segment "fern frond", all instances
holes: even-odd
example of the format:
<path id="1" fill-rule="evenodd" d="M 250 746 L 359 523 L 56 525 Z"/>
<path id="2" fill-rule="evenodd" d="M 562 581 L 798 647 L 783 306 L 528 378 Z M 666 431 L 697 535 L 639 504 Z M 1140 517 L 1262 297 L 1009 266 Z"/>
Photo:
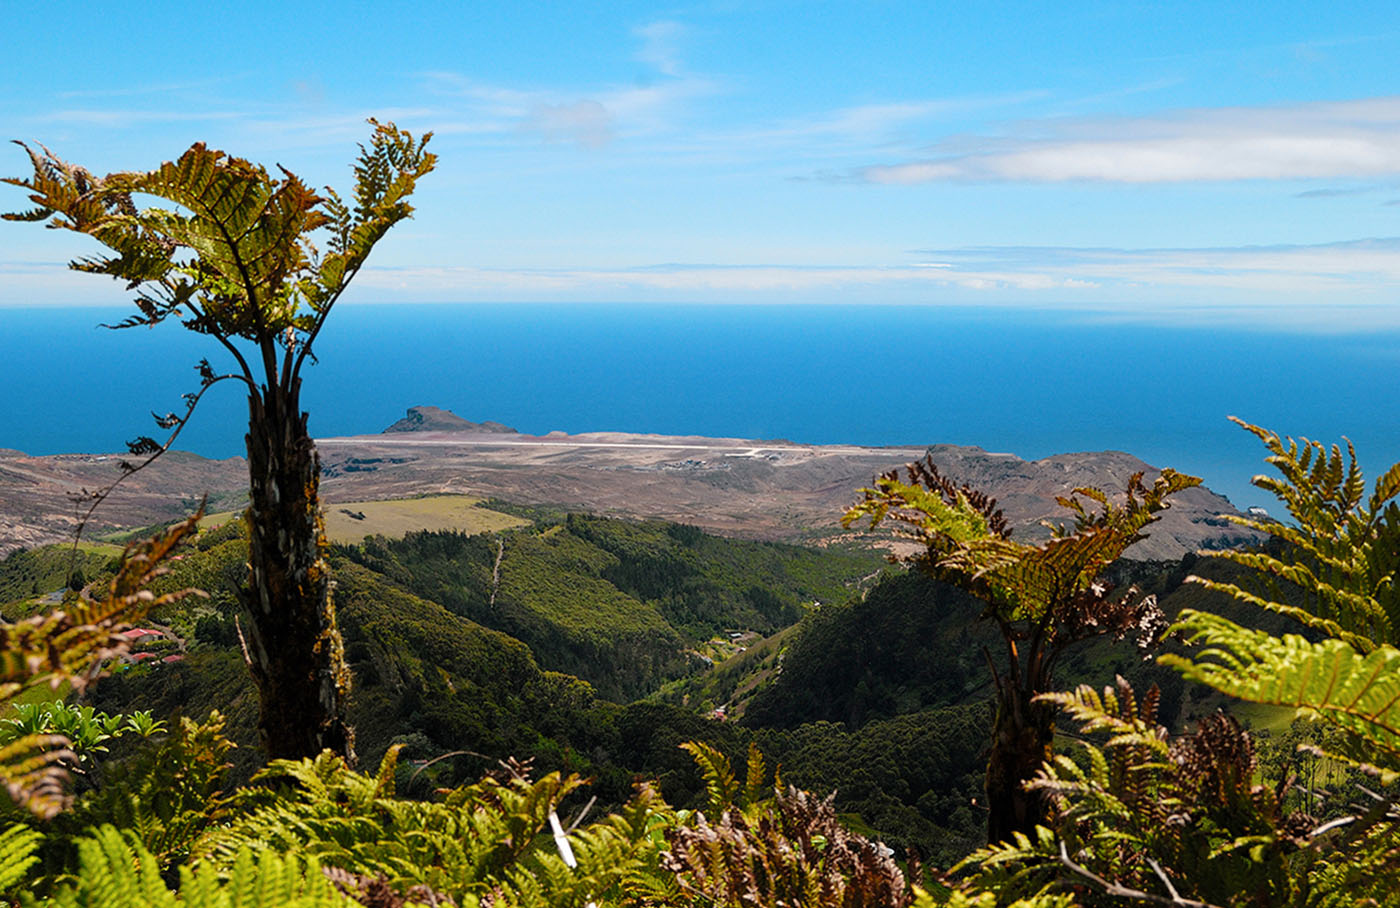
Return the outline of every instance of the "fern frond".
<path id="1" fill-rule="evenodd" d="M 26 825 L 14 823 L 0 833 L 0 896 L 15 890 L 19 883 L 25 879 L 30 868 L 39 861 L 35 853 L 44 838 L 42 834 Z"/>
<path id="2" fill-rule="evenodd" d="M 691 741 L 678 745 L 690 754 L 700 769 L 706 785 L 709 808 L 716 817 L 723 811 L 735 805 L 740 793 L 740 789 L 728 759 L 714 747 L 702 741 Z"/>
<path id="3" fill-rule="evenodd" d="M 1288 545 L 1280 555 L 1263 552 L 1223 552 L 1219 556 L 1251 569 L 1267 580 L 1292 585 L 1308 597 L 1303 607 L 1280 603 L 1275 591 L 1259 592 L 1228 583 L 1213 587 L 1244 602 L 1290 616 L 1305 625 L 1344 640 L 1361 652 L 1368 652 L 1377 643 L 1400 644 L 1400 592 L 1394 583 L 1400 566 L 1400 511 L 1393 500 L 1400 492 L 1400 464 L 1395 464 L 1376 483 L 1369 497 L 1352 443 L 1347 442 L 1345 456 L 1338 444 L 1329 451 L 1316 441 L 1286 439 L 1232 417 L 1236 423 L 1261 439 L 1272 454 L 1266 459 L 1280 472 L 1280 477 L 1257 476 L 1253 482 L 1282 500 L 1295 521 L 1292 525 L 1249 517 L 1234 518 L 1234 522 L 1274 536 Z"/>
<path id="4" fill-rule="evenodd" d="M 1234 583 L 1212 580 L 1192 575 L 1186 578 L 1186 582 L 1194 583 L 1208 590 L 1226 595 L 1240 602 L 1292 618 L 1301 624 L 1347 643 L 1360 652 L 1370 652 L 1375 646 L 1375 640 L 1380 634 L 1354 632 L 1335 619 L 1319 613 L 1318 609 L 1310 609 L 1280 602 L 1266 596 L 1261 596 Z M 1237 560 L 1234 552 L 1218 556 L 1231 560 Z M 1260 562 L 1272 560 L 1269 556 L 1261 556 L 1255 561 Z M 1381 628 L 1367 629 L 1381 632 Z"/>
<path id="5" fill-rule="evenodd" d="M 1362 760 L 1378 761 L 1383 768 L 1400 769 L 1400 650 L 1385 644 L 1364 655 L 1340 639 L 1327 639 L 1314 643 L 1294 634 L 1278 637 L 1241 627 L 1220 616 L 1190 610 L 1184 611 L 1175 627 L 1192 642 L 1206 646 L 1193 660 L 1170 654 L 1159 657 L 1161 663 L 1175 667 L 1187 677 L 1230 695 L 1254 702 L 1291 707 L 1306 717 L 1317 717 L 1350 734 Z"/>
<path id="6" fill-rule="evenodd" d="M 62 609 L 14 623 L 0 624 L 0 705 L 28 688 L 66 684 L 80 691 L 101 672 L 105 660 L 125 652 L 130 643 L 118 633 L 146 615 L 153 608 L 172 603 L 194 591 L 184 590 L 157 596 L 149 591 L 150 584 L 165 571 L 164 562 L 196 527 L 199 514 L 151 539 L 129 545 L 103 599 L 83 597 Z M 65 765 L 77 761 L 66 737 L 42 734 L 23 737 L 0 747 L 0 784 L 17 804 L 42 817 L 50 817 L 68 805 L 62 786 L 67 776 Z"/>
<path id="7" fill-rule="evenodd" d="M 67 746 L 69 741 L 61 735 L 28 735 L 0 747 L 0 784 L 14 803 L 40 819 L 50 819 L 66 808 L 72 800 L 64 788 L 69 776 L 68 767 L 78 758 Z"/>
<path id="8" fill-rule="evenodd" d="M 101 599 L 82 598 L 60 610 L 10 624 L 0 625 L 0 682 L 32 684 L 42 680 L 52 685 L 64 682 L 80 689 L 98 672 L 100 661 L 125 651 L 127 643 L 118 633 L 154 610 L 197 592 L 193 590 L 181 590 L 157 596 L 148 590 L 152 583 L 167 570 L 163 563 L 197 528 L 198 514 L 151 539 L 131 544 L 123 554 L 119 570 Z"/>
<path id="9" fill-rule="evenodd" d="M 286 855 L 271 851 L 239 853 L 225 882 L 214 868 L 181 866 L 178 892 L 167 887 L 154 856 L 112 826 L 103 826 L 78 842 L 79 868 L 72 882 L 65 885 L 45 904 L 58 908 L 86 908 L 99 905 L 105 908 L 356 908 L 359 904 L 340 892 L 323 876 L 317 863 L 294 854 Z"/>
<path id="10" fill-rule="evenodd" d="M 403 744 L 394 744 L 389 747 L 381 761 L 372 797 L 376 799 L 392 798 L 395 792 L 395 775 L 398 763 L 398 756 L 403 748 Z"/>
<path id="11" fill-rule="evenodd" d="M 767 773 L 766 762 L 762 753 L 755 742 L 750 741 L 746 763 L 746 777 L 743 795 L 743 802 L 745 807 L 757 804 L 764 798 L 767 790 L 772 790 L 766 787 Z"/>

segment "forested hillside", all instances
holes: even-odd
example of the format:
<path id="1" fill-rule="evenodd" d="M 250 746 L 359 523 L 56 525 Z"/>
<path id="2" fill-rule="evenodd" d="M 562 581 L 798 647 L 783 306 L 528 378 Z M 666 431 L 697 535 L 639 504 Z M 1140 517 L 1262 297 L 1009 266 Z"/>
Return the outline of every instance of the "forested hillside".
<path id="1" fill-rule="evenodd" d="M 693 762 L 678 746 L 691 739 L 709 741 L 738 761 L 752 742 L 783 767 L 788 781 L 819 793 L 837 792 L 836 807 L 853 822 L 900 848 L 914 846 L 927 858 L 950 863 L 978 843 L 984 821 L 977 804 L 992 707 L 983 649 L 1000 643 L 975 600 L 957 587 L 887 567 L 878 553 L 729 540 L 681 525 L 520 511 L 535 520 L 530 527 L 502 534 L 423 532 L 333 549 L 339 620 L 355 682 L 349 704 L 361 758 L 371 766 L 396 742 L 405 760 L 428 761 L 461 750 L 427 769 L 418 784 L 446 785 L 471 780 L 498 757 L 532 757 L 540 768 L 586 773 L 604 804 L 626 801 L 633 777 L 655 778 L 673 804 L 694 804 L 704 786 Z M 235 617 L 247 545 L 238 522 L 206 529 L 154 587 L 160 593 L 196 586 L 210 595 L 161 608 L 150 618 L 170 636 L 140 648 L 177 661 L 130 665 L 94 689 L 89 702 L 109 714 L 149 708 L 156 716 L 225 714 L 237 778 L 246 778 L 257 768 L 256 695 L 242 660 Z M 1061 677 L 1065 686 L 1118 674 L 1163 687 L 1163 712 L 1180 710 L 1183 682 L 1121 645 L 1098 644 L 1073 653 Z M 2 608 L 9 618 L 31 611 L 34 582 L 57 594 L 68 550 L 52 547 L 0 561 L 0 586 L 24 593 Z M 1181 581 L 1198 564 L 1132 562 L 1121 567 L 1139 584 L 1199 606 L 1203 591 Z M 82 563 L 97 583 L 113 559 L 88 553 Z"/>
<path id="2" fill-rule="evenodd" d="M 754 639 L 793 624 L 815 602 L 852 598 L 882 570 L 882 558 L 870 552 L 810 549 L 719 538 L 682 525 L 642 524 L 577 515 L 539 516 L 533 527 L 506 534 L 414 533 L 397 540 L 378 538 L 333 550 L 339 620 L 355 681 L 350 706 L 362 759 L 375 764 L 392 742 L 406 743 L 405 757 L 426 760 L 463 748 L 491 758 L 535 757 L 540 765 L 594 774 L 611 803 L 626 799 L 633 773 L 653 772 L 676 781 L 667 792 L 693 796 L 699 784 L 692 762 L 674 746 L 693 737 L 728 741 L 727 750 L 742 752 L 741 735 L 689 710 L 625 704 L 654 692 L 666 682 L 704 674 L 716 659 L 739 650 L 730 633 Z M 154 586 L 160 594 L 195 586 L 209 595 L 160 608 L 150 618 L 163 635 L 140 648 L 172 661 L 133 662 L 94 690 L 92 703 L 111 713 L 150 708 L 155 714 L 201 716 L 216 708 L 228 717 L 228 734 L 241 745 L 232 758 L 245 778 L 256 765 L 256 698 L 239 650 L 236 590 L 246 574 L 246 542 L 238 522 L 204 530 Z M 64 584 L 68 552 L 56 546 L 0 561 L 0 585 L 19 594 L 0 609 L 11 620 L 35 609 L 34 585 L 56 596 Z M 472 755 L 438 763 L 429 776 L 443 781 L 476 777 L 484 757 Z M 114 563 L 110 555 L 84 557 L 90 581 L 101 584 Z"/>
<path id="3" fill-rule="evenodd" d="M 1094 900 L 1079 867 L 1050 860 L 1055 836 L 1082 836 L 1074 805 L 1113 812 L 1140 848 L 1154 848 L 1153 805 L 1200 802 L 1232 830 L 1286 828 L 1348 816 L 1349 802 L 1326 786 L 1346 785 L 1353 776 L 1337 758 L 1294 753 L 1296 741 L 1346 742 L 1316 729 L 1247 733 L 1218 707 L 1260 719 L 1267 715 L 1232 705 L 1223 692 L 1278 705 L 1230 680 L 1198 686 L 1124 642 L 1100 639 L 1067 650 L 1054 679 L 1062 688 L 1119 675 L 1118 692 L 1057 694 L 1074 723 L 1087 721 L 1089 766 L 1063 759 L 1041 775 L 1062 800 L 1042 838 L 985 849 L 984 771 L 994 716 L 986 659 L 1003 642 L 974 591 L 915 572 L 885 572 L 873 552 L 814 550 L 715 538 L 685 526 L 539 513 L 531 526 L 503 534 L 418 533 L 333 551 L 339 621 L 355 682 L 349 710 L 362 760 L 383 767 L 374 795 L 332 757 L 263 769 L 256 739 L 256 695 L 244 664 L 235 590 L 246 581 L 245 536 L 239 523 L 203 529 L 147 583 L 154 606 L 105 679 L 83 698 L 97 712 L 71 733 L 86 772 L 77 805 L 54 827 L 53 847 L 16 838 L 52 874 L 82 866 L 83 880 L 109 880 L 128 849 L 147 849 L 168 861 L 188 844 L 231 858 L 238 846 L 271 835 L 293 852 L 339 825 L 336 803 L 380 817 L 327 856 L 339 866 L 377 866 L 382 879 L 463 892 L 498 878 L 488 871 L 464 890 L 387 856 L 435 809 L 434 790 L 492 823 L 533 822 L 530 877 L 546 872 L 549 817 L 526 804 L 552 805 L 576 784 L 551 772 L 583 773 L 602 809 L 620 812 L 579 840 L 578 880 L 650 894 L 642 904 L 692 906 L 719 869 L 706 863 L 705 836 L 774 837 L 725 873 L 786 853 L 791 837 L 884 841 L 905 860 L 966 867 L 953 892 L 915 897 L 885 864 L 886 883 L 796 860 L 794 880 L 825 872 L 872 898 L 866 905 L 1001 904 L 1001 899 L 957 901 L 982 893 Z M 1317 592 L 1277 583 L 1271 615 L 1232 592 L 1290 552 L 1276 545 L 1255 555 L 1109 565 L 1102 582 L 1153 603 L 1183 626 L 1208 620 L 1268 639 L 1304 608 L 1316 608 Z M 17 620 L 56 598 L 74 602 L 63 551 L 18 552 L 0 564 L 4 617 Z M 618 877 L 631 859 L 591 852 L 588 841 L 649 855 L 642 827 L 625 825 L 645 814 L 667 825 L 668 877 Z M 103 844 L 118 865 L 64 849 L 67 832 L 117 816 L 145 831 L 122 844 Z M 1173 854 L 1176 886 L 1190 878 L 1198 891 L 1264 891 L 1245 868 L 1192 877 L 1190 856 Z M 221 760 L 231 765 L 234 784 L 252 777 L 281 786 L 272 801 L 257 787 L 240 789 L 225 808 L 244 818 L 230 824 L 208 812 Z M 1249 801 L 1204 790 L 1221 760 L 1248 769 Z M 88 589 L 101 588 L 124 561 L 90 550 L 79 561 Z M 533 762 L 502 789 L 470 784 L 506 756 Z M 1319 819 L 1304 818 L 1291 785 L 1309 778 Z M 656 798 L 726 817 L 729 833 L 707 826 L 702 814 L 673 813 Z M 1125 774 L 1151 769 L 1158 793 L 1142 799 Z M 573 904 L 558 888 L 572 873 L 541 889 L 539 905 Z M 784 789 L 764 800 L 765 766 L 779 766 Z M 1192 652 L 1169 640 L 1164 660 L 1192 667 Z M 1095 865 L 1144 886 L 1117 857 Z M 1166 729 L 1192 726 L 1200 728 L 1166 750 Z M 802 801 L 802 790 L 835 794 L 825 808 Z M 1329 872 L 1328 850 L 1297 866 Z M 161 773 L 186 765 L 203 767 L 176 780 Z M 768 833 L 743 824 L 784 816 Z M 1011 880 L 996 871 L 1003 860 L 1024 871 Z M 1093 730 L 1119 729 L 1101 751 Z M 1157 762 L 1130 769 L 1157 747 Z M 193 585 L 209 596 L 177 598 Z M 144 747 L 131 728 L 159 742 Z"/>

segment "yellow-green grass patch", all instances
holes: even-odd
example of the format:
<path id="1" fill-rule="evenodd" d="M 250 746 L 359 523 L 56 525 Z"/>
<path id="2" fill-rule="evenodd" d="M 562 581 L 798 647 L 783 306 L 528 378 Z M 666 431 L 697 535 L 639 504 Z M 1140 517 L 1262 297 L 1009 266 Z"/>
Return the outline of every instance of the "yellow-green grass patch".
<path id="1" fill-rule="evenodd" d="M 386 536 L 396 539 L 415 530 L 460 530 L 464 533 L 491 533 L 526 525 L 529 520 L 481 506 L 483 498 L 471 498 L 466 495 L 424 495 L 420 498 L 390 498 L 383 501 L 346 501 L 320 505 L 326 516 L 326 534 L 333 543 L 359 543 L 367 536 Z M 242 511 L 224 511 L 219 513 L 207 513 L 199 523 L 200 529 L 209 530 L 242 517 Z"/>
<path id="2" fill-rule="evenodd" d="M 68 682 L 63 682 L 56 688 L 46 683 L 36 684 L 23 689 L 5 703 L 0 709 L 0 718 L 7 718 L 13 715 L 15 707 L 23 704 L 40 703 L 56 701 L 65 701 L 73 689 Z"/>
<path id="3" fill-rule="evenodd" d="M 102 555 L 113 556 L 119 555 L 123 553 L 125 549 L 124 545 L 108 542 L 100 542 L 83 540 L 78 543 L 78 547 L 80 551 Z"/>
<path id="4" fill-rule="evenodd" d="M 498 531 L 528 525 L 529 520 L 480 507 L 481 499 L 457 495 L 437 495 L 418 498 L 327 504 L 323 505 L 327 534 L 332 542 L 357 543 L 367 536 L 376 534 L 397 539 L 409 532 L 423 530 L 456 530 L 472 534 Z"/>
<path id="5" fill-rule="evenodd" d="M 1247 727 L 1257 730 L 1264 730 L 1281 733 L 1290 727 L 1296 716 L 1296 710 L 1290 707 L 1262 704 L 1244 701 L 1231 701 L 1224 709 Z"/>
<path id="6" fill-rule="evenodd" d="M 337 543 L 356 544 L 372 534 L 398 539 L 409 532 L 423 530 L 457 530 L 471 534 L 504 530 L 529 524 L 526 519 L 480 507 L 482 499 L 459 495 L 429 495 L 415 498 L 333 503 L 322 503 L 328 539 Z M 206 515 L 200 522 L 201 529 L 211 529 L 242 517 L 242 510 Z"/>

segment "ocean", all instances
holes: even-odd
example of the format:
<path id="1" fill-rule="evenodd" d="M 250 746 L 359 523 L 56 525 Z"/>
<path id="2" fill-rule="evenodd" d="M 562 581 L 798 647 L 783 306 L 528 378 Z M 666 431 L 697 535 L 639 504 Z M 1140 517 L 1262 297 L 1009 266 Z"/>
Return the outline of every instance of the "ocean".
<path id="1" fill-rule="evenodd" d="M 1249 485 L 1250 476 L 1266 470 L 1262 445 L 1225 419 L 1231 413 L 1284 434 L 1335 441 L 1349 435 L 1371 477 L 1400 459 L 1400 410 L 1394 399 L 1400 373 L 1400 331 L 1312 334 L 1259 328 L 1135 323 L 1075 312 L 897 306 L 554 304 L 361 305 L 338 308 L 317 347 L 321 362 L 305 371 L 303 398 L 315 436 L 378 433 L 414 405 L 442 406 L 471 421 L 496 420 L 528 433 L 604 431 L 732 436 L 819 443 L 975 445 L 1032 459 L 1064 452 L 1113 449 L 1194 474 L 1238 505 L 1274 506 L 1271 497 Z M 125 317 L 127 308 L 0 308 L 0 373 L 6 403 L 0 411 L 0 446 L 36 454 L 118 451 L 129 437 L 157 433 L 149 413 L 181 409 L 180 394 L 198 387 L 194 366 L 206 355 L 218 370 L 228 366 L 215 342 L 172 325 L 111 331 L 97 325 Z M 242 454 L 247 406 L 231 382 L 212 391 L 176 447 L 214 458 Z"/>

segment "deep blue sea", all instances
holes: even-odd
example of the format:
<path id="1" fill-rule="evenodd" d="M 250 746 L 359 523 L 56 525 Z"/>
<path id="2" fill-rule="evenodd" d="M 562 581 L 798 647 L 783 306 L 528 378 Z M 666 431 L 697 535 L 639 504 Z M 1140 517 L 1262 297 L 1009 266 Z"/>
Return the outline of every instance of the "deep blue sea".
<path id="1" fill-rule="evenodd" d="M 1198 475 L 1240 505 L 1273 503 L 1248 482 L 1265 468 L 1259 443 L 1225 419 L 1231 413 L 1284 433 L 1331 441 L 1349 435 L 1372 476 L 1400 458 L 1400 331 L 1319 335 L 1254 328 L 1137 324 L 1066 312 L 863 306 L 753 306 L 552 304 L 344 305 L 335 314 L 318 346 L 321 362 L 306 372 L 303 400 L 319 437 L 379 432 L 416 404 L 443 406 L 472 421 L 497 420 L 527 432 L 608 430 L 871 444 L 968 443 L 1033 459 L 1061 452 L 1114 449 Z M 194 365 L 205 355 L 220 369 L 219 346 L 174 325 L 109 332 L 97 325 L 122 318 L 129 310 L 86 308 L 0 308 L 0 371 L 5 403 L 0 412 L 0 446 L 35 454 L 120 451 L 126 438 L 156 433 L 148 413 L 179 409 L 181 393 L 197 387 Z M 234 383 L 213 390 L 178 446 L 213 458 L 241 454 L 247 408 Z"/>

